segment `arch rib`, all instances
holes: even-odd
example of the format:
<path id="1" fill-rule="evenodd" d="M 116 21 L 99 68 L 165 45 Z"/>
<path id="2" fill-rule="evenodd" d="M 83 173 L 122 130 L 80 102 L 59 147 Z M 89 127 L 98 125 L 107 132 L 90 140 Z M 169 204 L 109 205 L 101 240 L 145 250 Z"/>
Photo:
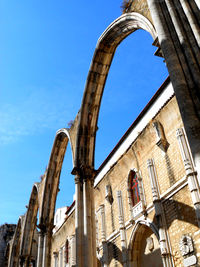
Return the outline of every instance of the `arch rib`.
<path id="1" fill-rule="evenodd" d="M 20 248 L 20 257 L 24 259 L 31 256 L 31 251 L 32 243 L 34 232 L 36 228 L 37 214 L 39 206 L 38 199 L 38 185 L 36 182 L 33 186 L 30 198 L 27 212 L 26 212 L 24 224 L 22 231 L 21 245 Z"/>
<path id="2" fill-rule="evenodd" d="M 86 166 L 94 167 L 94 152 L 96 133 L 98 116 L 102 97 L 105 84 L 106 80 L 113 57 L 116 49 L 120 42 L 133 32 L 138 29 L 143 29 L 149 32 L 154 40 L 156 37 L 156 33 L 154 28 L 150 21 L 139 13 L 133 12 L 131 13 L 122 15 L 112 23 L 108 27 L 103 33 L 99 39 L 96 47 L 89 71 L 87 79 L 81 108 L 81 112 L 79 120 L 79 124 L 77 138 L 77 146 L 75 162 L 77 167 Z"/>
<path id="3" fill-rule="evenodd" d="M 54 226 L 53 222 L 54 218 L 55 207 L 58 190 L 60 175 L 65 154 L 68 142 L 69 141 L 71 145 L 72 151 L 72 160 L 74 166 L 74 156 L 73 151 L 74 151 L 71 140 L 70 135 L 69 129 L 64 128 L 57 131 L 56 134 L 49 162 L 47 169 L 42 197 L 41 212 L 39 219 L 39 224 L 38 226 L 41 230 L 39 239 L 38 250 L 38 254 L 37 265 L 38 267 L 43 266 L 50 266 L 50 256 L 51 242 L 52 230 Z"/>
<path id="4" fill-rule="evenodd" d="M 86 83 L 80 114 L 77 135 L 75 159 L 75 167 L 77 171 L 77 180 L 81 181 L 82 185 L 79 185 L 79 190 L 76 196 L 76 214 L 80 213 L 77 220 L 77 227 L 76 244 L 80 244 L 81 237 L 83 240 L 83 249 L 81 246 L 77 247 L 77 264 L 81 266 L 91 266 L 95 267 L 97 263 L 96 260 L 95 223 L 94 214 L 93 191 L 94 165 L 94 154 L 97 124 L 101 101 L 105 84 L 111 63 L 116 49 L 120 42 L 137 29 L 143 29 L 151 33 L 154 40 L 156 34 L 153 25 L 145 17 L 140 14 L 133 12 L 134 13 L 125 14 L 114 21 L 105 31 L 98 40 L 97 44 L 91 64 Z M 81 211 L 77 207 L 81 207 L 81 203 L 83 203 L 83 217 Z"/>

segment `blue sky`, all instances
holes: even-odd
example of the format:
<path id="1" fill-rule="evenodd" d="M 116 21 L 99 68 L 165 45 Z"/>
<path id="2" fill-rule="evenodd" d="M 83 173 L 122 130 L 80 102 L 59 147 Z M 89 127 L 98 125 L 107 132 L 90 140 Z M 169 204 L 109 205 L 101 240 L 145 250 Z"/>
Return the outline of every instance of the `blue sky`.
<path id="1" fill-rule="evenodd" d="M 56 131 L 61 128 L 66 127 L 69 121 L 74 119 L 79 110 L 89 67 L 97 41 L 101 34 L 112 21 L 121 15 L 121 0 L 83 1 L 46 0 L 42 1 L 34 0 L 24 1 L 0 0 L 0 138 L 0 175 L 1 179 L 0 196 L 0 223 L 16 223 L 19 216 L 25 213 L 33 183 L 39 181 L 48 163 Z M 149 34 L 140 30 L 125 39 L 118 48 L 108 77 L 102 102 L 98 126 L 95 168 L 99 166 L 153 95 L 168 75 L 163 59 L 153 56 L 156 48 L 151 45 L 153 40 Z M 74 183 L 73 178 L 70 174 L 72 167 L 70 148 L 68 148 L 65 158 L 61 175 L 60 192 L 58 196 L 57 207 L 71 204 L 74 191 Z"/>

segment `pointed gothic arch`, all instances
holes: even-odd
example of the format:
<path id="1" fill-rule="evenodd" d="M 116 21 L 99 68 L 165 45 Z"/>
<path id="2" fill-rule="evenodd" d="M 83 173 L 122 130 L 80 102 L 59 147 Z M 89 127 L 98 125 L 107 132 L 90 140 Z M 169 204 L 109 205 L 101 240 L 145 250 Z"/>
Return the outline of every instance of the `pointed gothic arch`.
<path id="1" fill-rule="evenodd" d="M 132 33 L 138 29 L 142 29 L 150 33 L 154 41 L 156 37 L 156 33 L 154 28 L 150 21 L 142 15 L 133 11 L 132 13 L 122 15 L 112 23 L 110 25 L 104 32 L 98 40 L 97 44 L 91 64 L 87 79 L 84 93 L 79 121 L 78 131 L 77 138 L 77 146 L 75 162 L 77 167 L 86 166 L 94 167 L 94 155 L 96 132 L 97 128 L 97 124 L 101 101 L 106 80 L 109 70 L 115 51 L 117 47 L 128 35 Z"/>
<path id="2" fill-rule="evenodd" d="M 94 216 L 94 202 L 89 200 L 93 198 L 93 179 L 95 174 L 94 169 L 94 159 L 97 124 L 101 102 L 101 100 L 110 66 L 117 47 L 127 36 L 138 29 L 142 29 L 150 33 L 154 40 L 156 37 L 156 33 L 153 25 L 147 18 L 140 14 L 135 12 L 122 15 L 112 23 L 110 25 L 104 32 L 98 40 L 88 75 L 87 79 L 80 112 L 77 134 L 75 160 L 75 168 L 78 182 L 77 187 L 76 212 L 78 218 L 76 222 L 76 227 L 77 231 L 76 238 L 77 245 L 83 236 L 85 237 L 83 240 L 85 246 L 77 246 L 76 254 L 82 256 L 77 258 L 77 264 L 81 266 L 83 262 L 87 265 L 97 266 L 96 255 L 96 245 L 95 238 L 96 236 L 94 228 L 95 221 Z M 83 215 L 80 207 L 81 207 L 81 203 L 84 203 Z M 87 214 L 91 214 L 90 218 Z"/>
<path id="3" fill-rule="evenodd" d="M 20 254 L 21 237 L 22 231 L 24 220 L 24 215 L 22 216 L 20 216 L 17 224 L 13 238 L 11 241 L 10 246 L 10 253 L 8 261 L 8 266 L 17 267 L 19 266 Z"/>
<path id="4" fill-rule="evenodd" d="M 70 142 L 72 153 L 72 161 L 74 167 L 74 151 L 72 143 L 69 129 L 64 128 L 57 131 L 53 146 L 50 157 L 49 163 L 47 168 L 44 187 L 42 195 L 41 211 L 39 217 L 39 223 L 38 227 L 41 229 L 40 236 L 42 235 L 42 238 L 39 238 L 38 251 L 38 264 L 42 264 L 42 261 L 45 266 L 50 266 L 50 256 L 51 240 L 52 230 L 54 226 L 54 217 L 55 209 L 57 194 L 59 189 L 59 185 L 60 175 L 65 154 L 67 148 L 68 142 Z"/>
<path id="5" fill-rule="evenodd" d="M 21 242 L 20 251 L 20 255 L 21 261 L 29 261 L 31 256 L 31 252 L 33 239 L 35 228 L 36 230 L 37 215 L 39 207 L 38 192 L 38 185 L 36 182 L 33 186 L 31 194 L 27 211 L 25 216 L 23 229 L 22 232 Z"/>
<path id="6" fill-rule="evenodd" d="M 57 131 L 52 150 L 49 162 L 45 179 L 45 183 L 42 197 L 41 212 L 39 220 L 39 224 L 41 227 L 53 223 L 55 206 L 56 199 L 58 191 L 59 181 L 61 171 L 64 158 L 68 143 L 69 140 L 72 148 L 69 130 L 65 128 L 64 128 Z M 74 157 L 72 152 L 73 166 L 74 164 Z"/>
<path id="7" fill-rule="evenodd" d="M 158 247 L 159 241 L 159 234 L 158 229 L 154 223 L 147 219 L 148 220 L 138 220 L 133 229 L 129 240 L 128 251 L 128 261 L 130 266 L 132 266 L 132 265 L 136 267 L 141 265 L 141 258 L 147 256 L 145 255 L 141 255 L 141 253 L 144 248 L 142 250 L 142 247 L 146 241 L 145 237 L 149 236 L 150 234 L 154 236 L 154 242 L 157 242 L 157 246 L 155 251 L 155 247 L 152 247 L 152 253 L 157 254 L 152 256 L 155 257 L 157 256 L 158 263 L 159 261 L 162 266 L 162 260 L 160 252 L 160 248 Z M 150 259 L 149 257 L 148 260 Z"/>

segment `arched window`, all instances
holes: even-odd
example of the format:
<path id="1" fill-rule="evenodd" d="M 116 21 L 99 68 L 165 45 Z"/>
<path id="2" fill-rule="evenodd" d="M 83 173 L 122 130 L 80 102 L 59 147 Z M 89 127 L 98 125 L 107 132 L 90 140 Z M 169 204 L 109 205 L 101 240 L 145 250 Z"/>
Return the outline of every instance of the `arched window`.
<path id="1" fill-rule="evenodd" d="M 134 220 L 143 214 L 144 214 L 145 206 L 145 198 L 142 180 L 140 172 L 132 169 L 132 170 L 129 171 L 128 176 L 127 183 L 128 201 L 130 213 L 130 220 Z"/>
<path id="2" fill-rule="evenodd" d="M 138 178 L 136 172 L 132 171 L 131 170 L 129 179 L 130 183 L 130 187 L 132 202 L 133 206 L 137 204 L 140 200 L 140 196 L 139 187 Z"/>

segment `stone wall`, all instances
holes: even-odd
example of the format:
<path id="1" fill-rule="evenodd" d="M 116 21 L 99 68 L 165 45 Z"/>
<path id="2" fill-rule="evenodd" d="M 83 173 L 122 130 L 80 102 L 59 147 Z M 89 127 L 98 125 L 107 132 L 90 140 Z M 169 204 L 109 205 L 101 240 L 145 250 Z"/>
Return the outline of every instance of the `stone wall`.
<path id="1" fill-rule="evenodd" d="M 157 180 L 157 188 L 162 210 L 162 220 L 163 226 L 166 231 L 165 243 L 170 255 L 168 261 L 172 260 L 176 266 L 183 264 L 183 257 L 180 250 L 180 240 L 183 235 L 189 234 L 192 238 L 197 256 L 199 255 L 200 251 L 198 238 L 200 234 L 199 232 L 190 191 L 188 187 L 185 170 L 180 151 L 176 134 L 177 129 L 183 127 L 178 106 L 175 96 L 168 99 L 166 103 L 146 126 L 143 131 L 139 133 L 135 141 L 131 143 L 129 147 L 125 152 L 109 169 L 106 173 L 95 186 L 94 190 L 96 219 L 97 233 L 96 231 L 98 257 L 100 262 L 106 262 L 110 266 L 122 266 L 125 260 L 135 261 L 135 258 L 140 258 L 141 265 L 152 260 L 150 256 L 155 255 L 156 262 L 161 262 L 159 243 L 155 233 L 147 226 L 141 226 L 141 221 L 152 222 L 159 230 L 159 217 L 154 208 L 155 204 L 152 193 L 152 186 L 147 163 L 148 159 L 153 159 L 155 176 Z M 128 177 L 130 170 L 134 170 L 138 172 L 142 178 L 144 203 L 142 211 L 134 219 L 128 198 Z M 60 229 L 53 235 L 52 248 L 52 258 L 53 260 L 53 252 L 57 251 L 64 246 L 67 238 L 75 234 L 74 221 L 75 214 L 72 213 Z M 164 137 L 168 144 L 165 152 L 160 145 L 155 127 L 157 122 L 161 125 L 164 132 Z M 110 189 L 110 199 L 106 193 L 106 187 Z M 120 191 L 121 203 L 121 212 L 119 206 L 119 193 Z M 139 254 L 135 255 L 137 249 Z M 153 247 L 151 250 L 151 242 Z"/>
<path id="2" fill-rule="evenodd" d="M 6 258 L 6 254 L 5 256 L 6 250 L 6 248 L 8 243 L 11 239 L 14 233 L 16 226 L 15 224 L 4 224 L 0 226 L 0 267 L 4 267 L 5 266 Z"/>

